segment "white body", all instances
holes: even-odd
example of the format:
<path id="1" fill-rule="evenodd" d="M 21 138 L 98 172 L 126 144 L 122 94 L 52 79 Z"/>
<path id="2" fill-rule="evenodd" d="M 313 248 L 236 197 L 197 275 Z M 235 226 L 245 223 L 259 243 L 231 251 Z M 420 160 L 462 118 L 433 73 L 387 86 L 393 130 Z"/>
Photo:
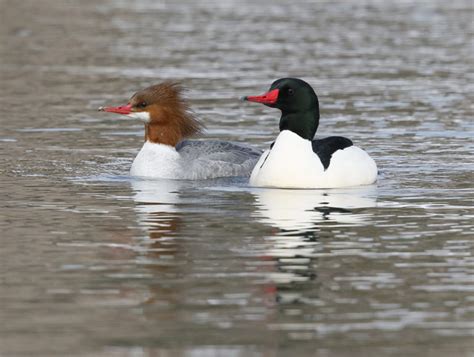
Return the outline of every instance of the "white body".
<path id="1" fill-rule="evenodd" d="M 135 176 L 152 178 L 175 179 L 188 179 L 193 180 L 210 179 L 219 177 L 242 176 L 249 176 L 254 166 L 258 159 L 260 152 L 253 149 L 238 144 L 220 141 L 193 141 L 186 145 L 181 145 L 178 150 L 174 147 L 168 145 L 153 143 L 146 141 L 142 148 L 134 160 L 129 174 Z"/>
<path id="2" fill-rule="evenodd" d="M 355 146 L 351 146 L 333 153 L 330 162 L 329 167 L 325 170 L 317 154 L 313 152 L 311 142 L 288 130 L 284 130 L 280 133 L 275 142 L 272 149 L 264 152 L 255 166 L 250 177 L 250 185 L 258 187 L 303 188 L 334 188 L 373 184 L 377 178 L 377 167 L 373 159 L 363 150 Z"/>
<path id="3" fill-rule="evenodd" d="M 129 173 L 133 176 L 148 177 L 153 177 L 169 179 L 173 179 L 180 178 L 181 171 L 180 156 L 174 147 L 168 145 L 152 143 L 147 141 L 144 144 L 142 148 L 134 160 Z"/>

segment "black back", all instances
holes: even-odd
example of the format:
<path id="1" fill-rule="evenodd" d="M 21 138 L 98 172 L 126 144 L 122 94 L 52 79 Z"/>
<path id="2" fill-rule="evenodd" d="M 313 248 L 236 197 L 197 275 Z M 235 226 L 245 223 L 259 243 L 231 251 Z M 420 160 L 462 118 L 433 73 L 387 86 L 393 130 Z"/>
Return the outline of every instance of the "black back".
<path id="1" fill-rule="evenodd" d="M 312 140 L 312 147 L 313 151 L 318 155 L 323 165 L 325 170 L 329 167 L 330 161 L 333 153 L 339 150 L 344 149 L 353 145 L 352 141 L 344 137 L 336 136 L 332 136 L 323 139 L 317 140 Z"/>

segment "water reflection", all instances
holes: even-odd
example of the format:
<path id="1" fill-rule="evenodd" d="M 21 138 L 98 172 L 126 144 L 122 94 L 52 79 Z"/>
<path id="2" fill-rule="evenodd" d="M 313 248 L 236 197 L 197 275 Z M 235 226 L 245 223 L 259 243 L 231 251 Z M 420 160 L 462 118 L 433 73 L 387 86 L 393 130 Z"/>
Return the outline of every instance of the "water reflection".
<path id="1" fill-rule="evenodd" d="M 272 260 L 276 262 L 275 268 L 260 270 L 265 279 L 276 284 L 306 281 L 316 276 L 314 260 L 322 246 L 320 240 L 321 235 L 332 235 L 331 229 L 338 227 L 345 227 L 368 224 L 371 215 L 365 209 L 376 206 L 376 186 L 350 189 L 311 190 L 253 189 L 249 191 L 255 199 L 253 216 L 256 222 L 272 227 L 271 234 L 266 234 L 267 230 L 262 230 L 265 247 L 258 255 L 260 260 Z M 137 261 L 155 270 L 170 272 L 170 268 L 185 263 L 180 261 L 186 257 L 185 245 L 179 239 L 185 219 L 181 211 L 180 193 L 185 189 L 185 182 L 166 180 L 133 180 L 131 183 L 134 193 L 138 223 L 147 234 L 138 242 L 143 253 L 137 257 Z M 220 196 L 224 201 L 227 194 L 235 189 L 241 192 L 242 188 L 232 188 L 222 187 Z M 209 191 L 215 191 L 215 186 Z M 193 225 L 192 221 L 187 223 Z"/>
<path id="2" fill-rule="evenodd" d="M 130 182 L 134 192 L 133 199 L 136 204 L 136 208 L 138 225 L 147 233 L 139 240 L 141 254 L 137 254 L 136 263 L 140 265 L 145 266 L 159 277 L 177 274 L 176 267 L 183 263 L 178 256 L 183 254 L 183 247 L 175 241 L 183 221 L 178 209 L 180 182 L 169 180 L 134 180 Z M 166 307 L 177 303 L 179 299 L 179 291 L 173 288 L 163 286 L 159 278 L 157 283 L 149 282 L 149 294 L 143 304 Z M 171 320 L 177 316 L 169 316 Z"/>
<path id="3" fill-rule="evenodd" d="M 179 201 L 178 191 L 182 185 L 181 181 L 173 180 L 162 180 L 154 179 L 156 180 L 135 179 L 131 181 L 131 185 L 134 192 L 133 199 L 137 205 L 136 208 L 140 214 L 146 216 L 146 214 L 157 212 L 164 212 L 173 213 L 178 211 L 177 207 L 175 206 Z"/>
<path id="4" fill-rule="evenodd" d="M 275 261 L 275 265 L 271 271 L 265 271 L 268 283 L 265 287 L 265 291 L 270 301 L 274 301 L 280 304 L 300 302 L 311 305 L 321 305 L 317 289 L 312 289 L 313 294 L 308 295 L 303 286 L 307 282 L 316 280 L 321 262 L 319 262 L 319 254 L 324 248 L 320 238 L 325 235 L 333 239 L 332 228 L 341 226 L 345 227 L 366 224 L 370 221 L 370 214 L 364 213 L 364 209 L 376 206 L 376 186 L 351 189 L 311 190 L 261 189 L 251 191 L 255 197 L 257 211 L 255 215 L 257 220 L 264 224 L 274 228 L 273 234 L 264 238 L 269 244 L 263 255 L 263 259 Z M 318 282 L 310 283 L 317 286 Z"/>
<path id="5" fill-rule="evenodd" d="M 282 232 L 297 233 L 303 233 L 314 230 L 321 222 L 348 225 L 362 225 L 369 219 L 368 215 L 361 212 L 361 208 L 376 207 L 376 186 L 368 186 L 363 188 L 316 190 L 267 189 L 262 189 L 251 191 L 255 196 L 258 212 L 257 219 L 264 224 L 279 228 Z"/>
<path id="6" fill-rule="evenodd" d="M 135 192 L 133 198 L 136 204 L 135 210 L 137 211 L 139 225 L 144 228 L 147 234 L 147 239 L 141 244 L 149 244 L 147 251 L 156 253 L 160 256 L 167 253 L 172 254 L 175 245 L 173 237 L 179 229 L 182 220 L 178 213 L 178 209 L 176 205 L 179 199 L 178 193 L 179 189 L 179 182 L 168 180 L 134 180 L 131 184 Z"/>

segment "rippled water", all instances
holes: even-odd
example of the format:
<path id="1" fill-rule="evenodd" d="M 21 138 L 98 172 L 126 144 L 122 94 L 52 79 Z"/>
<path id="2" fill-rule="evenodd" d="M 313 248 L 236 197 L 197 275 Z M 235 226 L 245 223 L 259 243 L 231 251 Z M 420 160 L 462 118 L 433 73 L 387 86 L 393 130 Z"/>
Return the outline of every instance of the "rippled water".
<path id="1" fill-rule="evenodd" d="M 111 1 L 0 1 L 1 148 L 0 259 L 0 355 L 85 355 L 300 356 L 310 354 L 325 356 L 466 356 L 474 353 L 473 164 L 473 101 L 472 5 L 470 1 L 395 2 L 377 1 L 298 2 L 205 1 L 201 2 Z M 206 137 L 246 142 L 265 149 L 277 134 L 278 113 L 271 109 L 239 102 L 238 96 L 263 92 L 275 78 L 289 75 L 302 77 L 314 86 L 320 98 L 322 117 L 319 134 L 348 136 L 374 156 L 381 172 L 377 186 L 340 190 L 274 190 L 249 188 L 244 178 L 195 182 L 137 180 L 127 176 L 130 163 L 143 141 L 141 124 L 95 111 L 103 104 L 120 105 L 139 88 L 168 79 L 181 80 L 188 88 L 193 108 L 208 126 Z"/>

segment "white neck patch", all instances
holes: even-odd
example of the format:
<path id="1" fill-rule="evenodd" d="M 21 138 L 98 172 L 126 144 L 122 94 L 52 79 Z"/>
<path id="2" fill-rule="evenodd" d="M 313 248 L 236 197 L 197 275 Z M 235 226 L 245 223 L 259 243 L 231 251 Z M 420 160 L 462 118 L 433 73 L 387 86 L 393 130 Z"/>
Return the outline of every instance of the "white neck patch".
<path id="1" fill-rule="evenodd" d="M 127 115 L 129 118 L 138 119 L 143 121 L 147 123 L 148 122 L 150 121 L 150 115 L 148 112 L 144 111 L 140 112 L 133 112 Z"/>

